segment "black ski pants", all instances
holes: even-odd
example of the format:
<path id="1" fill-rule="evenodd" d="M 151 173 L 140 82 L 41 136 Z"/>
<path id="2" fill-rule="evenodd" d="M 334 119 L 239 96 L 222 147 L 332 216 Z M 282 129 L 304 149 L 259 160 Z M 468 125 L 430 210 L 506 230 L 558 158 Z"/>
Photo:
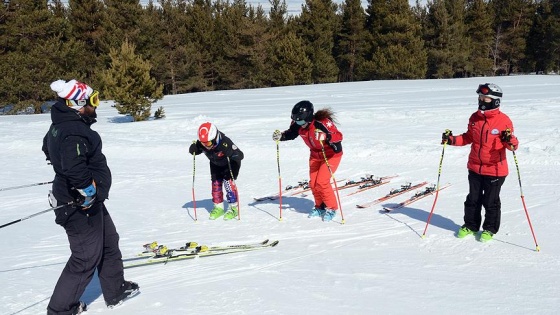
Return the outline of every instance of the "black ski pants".
<path id="1" fill-rule="evenodd" d="M 500 191 L 506 177 L 489 176 L 481 175 L 469 170 L 468 180 L 469 182 L 469 193 L 464 204 L 464 226 L 475 232 L 479 231 L 482 221 L 482 208 L 484 205 L 485 211 L 484 222 L 482 225 L 483 230 L 487 230 L 495 234 L 499 231 L 501 216 L 501 210 Z"/>
<path id="2" fill-rule="evenodd" d="M 97 269 L 100 284 L 105 300 L 108 301 L 121 295 L 124 276 L 122 257 L 118 244 L 119 237 L 114 224 L 103 202 L 97 202 L 86 212 L 79 208 L 69 206 L 56 210 L 56 222 L 64 227 L 69 241 L 71 255 L 56 285 L 48 306 L 48 315 L 55 314 L 73 314 L 82 295 Z"/>

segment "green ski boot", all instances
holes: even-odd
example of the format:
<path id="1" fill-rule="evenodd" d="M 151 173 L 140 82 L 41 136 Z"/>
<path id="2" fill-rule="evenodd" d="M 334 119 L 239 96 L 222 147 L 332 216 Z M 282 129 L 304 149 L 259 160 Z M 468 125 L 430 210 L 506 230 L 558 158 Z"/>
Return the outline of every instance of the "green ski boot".
<path id="1" fill-rule="evenodd" d="M 487 230 L 485 230 L 481 233 L 480 237 L 480 241 L 482 242 L 486 242 L 489 241 L 493 239 L 493 233 Z"/>
<path id="2" fill-rule="evenodd" d="M 224 210 L 222 205 L 218 204 L 214 204 L 214 208 L 213 209 L 210 213 L 210 220 L 214 220 L 218 218 L 223 215 L 224 215 Z"/>
<path id="3" fill-rule="evenodd" d="M 469 235 L 473 235 L 475 234 L 474 231 L 473 231 L 468 228 L 463 226 L 458 230 L 457 235 L 458 238 L 463 238 Z"/>
<path id="4" fill-rule="evenodd" d="M 234 218 L 238 215 L 238 210 L 237 206 L 235 206 L 231 205 L 227 212 L 226 212 L 224 216 L 224 220 L 230 220 Z"/>

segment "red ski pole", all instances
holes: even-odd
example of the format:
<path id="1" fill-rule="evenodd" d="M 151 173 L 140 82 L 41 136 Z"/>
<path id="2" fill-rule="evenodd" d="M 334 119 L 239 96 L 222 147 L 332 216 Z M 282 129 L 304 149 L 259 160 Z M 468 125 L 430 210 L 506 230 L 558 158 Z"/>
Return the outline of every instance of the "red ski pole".
<path id="1" fill-rule="evenodd" d="M 525 203 L 524 196 L 522 189 L 521 179 L 520 174 L 520 172 L 517 159 L 516 154 L 514 150 L 514 146 L 512 144 L 511 147 L 516 167 L 517 171 L 519 186 L 520 188 L 521 198 L 524 209 L 528 222 L 531 231 L 536 247 L 536 251 L 539 252 L 540 250 L 532 225 L 527 208 Z"/>
<path id="2" fill-rule="evenodd" d="M 431 209 L 430 213 L 428 217 L 424 231 L 421 237 L 425 239 L 426 232 L 430 221 L 433 214 L 438 197 L 439 193 L 440 183 L 440 179 L 442 168 L 442 164 L 444 156 L 445 148 L 447 144 L 447 140 L 446 140 L 443 145 L 442 153 L 441 156 L 439 164 L 438 175 L 436 190 L 434 202 Z M 446 130 L 446 132 L 451 132 L 448 130 Z"/>

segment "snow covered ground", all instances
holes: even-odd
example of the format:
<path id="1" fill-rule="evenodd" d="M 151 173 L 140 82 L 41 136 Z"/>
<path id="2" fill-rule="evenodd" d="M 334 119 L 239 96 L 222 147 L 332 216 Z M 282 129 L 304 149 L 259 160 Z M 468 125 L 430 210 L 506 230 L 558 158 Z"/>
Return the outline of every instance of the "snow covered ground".
<path id="1" fill-rule="evenodd" d="M 121 236 L 121 250 L 126 258 L 138 254 L 143 244 L 154 241 L 173 247 L 192 241 L 207 244 L 233 244 L 268 239 L 281 241 L 271 249 L 183 261 L 126 270 L 126 278 L 138 282 L 142 293 L 113 311 L 106 308 L 96 279 L 89 285 L 82 299 L 90 304 L 88 314 L 529 314 L 557 314 L 560 304 L 560 245 L 558 241 L 560 192 L 560 76 L 514 76 L 442 80 L 378 81 L 200 93 L 166 97 L 152 107 L 164 106 L 167 117 L 161 120 L 130 123 L 106 102 L 100 106 L 98 123 L 92 127 L 102 135 L 105 153 L 113 174 L 113 185 L 107 205 Z M 502 189 L 502 226 L 492 242 L 480 243 L 473 238 L 457 239 L 454 234 L 463 222 L 463 202 L 468 190 L 466 165 L 469 147 L 446 147 L 440 183 L 453 184 L 441 192 L 425 238 L 421 238 L 434 198 L 429 197 L 390 214 L 380 211 L 383 205 L 391 205 L 408 198 L 412 192 L 368 209 L 358 209 L 354 205 L 383 196 L 406 182 L 436 181 L 441 154 L 440 135 L 446 127 L 458 134 L 465 131 L 470 114 L 476 110 L 476 87 L 485 82 L 497 83 L 505 91 L 501 109 L 512 118 L 520 144 L 517 154 L 526 204 L 540 249 L 538 253 L 520 197 L 519 183 L 512 153 L 508 152 L 510 173 Z M 289 128 L 291 106 L 303 99 L 312 101 L 317 109 L 329 106 L 337 113 L 343 135 L 344 158 L 335 176 L 337 180 L 358 179 L 366 174 L 399 176 L 386 185 L 349 196 L 354 189 L 340 191 L 345 225 L 339 216 L 329 223 L 307 218 L 306 212 L 313 206 L 312 196 L 284 196 L 283 221 L 279 220 L 278 201 L 255 203 L 252 198 L 278 191 L 276 145 L 271 139 L 273 130 Z M 0 258 L 0 314 L 44 314 L 50 295 L 70 252 L 64 230 L 54 223 L 54 214 L 50 212 L 0 229 L 4 253 Z M 193 160 L 187 148 L 195 138 L 199 124 L 211 120 L 246 153 L 238 181 L 241 205 L 241 221 L 208 220 L 211 203 L 208 160 L 202 155 L 196 157 L 195 189 L 198 221 L 194 221 L 192 196 Z M 52 168 L 46 164 L 41 149 L 42 139 L 50 124 L 50 114 L 26 116 L 0 116 L 0 188 L 48 181 L 53 178 Z M 0 192 L 0 225 L 46 209 L 48 185 Z M 308 150 L 301 139 L 279 143 L 283 187 L 307 178 Z"/>

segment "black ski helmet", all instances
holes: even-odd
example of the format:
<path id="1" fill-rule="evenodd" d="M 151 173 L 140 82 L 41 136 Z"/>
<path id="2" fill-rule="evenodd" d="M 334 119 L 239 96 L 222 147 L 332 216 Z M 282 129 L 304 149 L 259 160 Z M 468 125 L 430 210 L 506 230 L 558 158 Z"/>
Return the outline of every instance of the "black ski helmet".
<path id="1" fill-rule="evenodd" d="M 303 100 L 294 105 L 292 112 L 291 119 L 297 122 L 300 121 L 304 121 L 307 123 L 311 122 L 313 118 L 314 113 L 314 109 L 313 105 L 310 101 L 304 100 Z"/>
<path id="2" fill-rule="evenodd" d="M 498 108 L 500 105 L 501 98 L 503 95 L 502 89 L 498 85 L 491 83 L 487 83 L 483 84 L 480 84 L 476 92 L 480 96 L 484 96 L 488 97 L 492 99 L 492 101 L 488 103 L 484 101 L 479 98 L 478 103 L 478 108 L 481 110 L 490 110 Z"/>

